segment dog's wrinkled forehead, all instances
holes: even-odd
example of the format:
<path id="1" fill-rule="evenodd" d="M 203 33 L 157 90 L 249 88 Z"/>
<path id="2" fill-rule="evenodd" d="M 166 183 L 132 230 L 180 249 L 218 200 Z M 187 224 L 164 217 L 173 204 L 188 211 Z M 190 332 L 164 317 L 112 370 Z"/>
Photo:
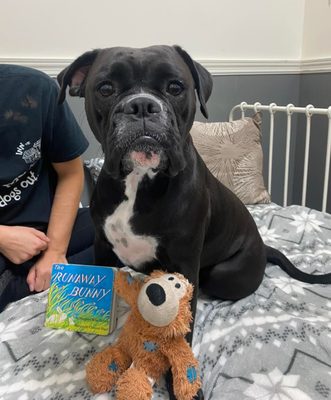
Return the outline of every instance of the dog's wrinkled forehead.
<path id="1" fill-rule="evenodd" d="M 164 46 L 154 46 L 140 49 L 121 47 L 106 49 L 100 52 L 93 66 L 93 74 L 88 74 L 94 82 L 107 79 L 121 83 L 129 88 L 133 86 L 151 86 L 156 85 L 164 80 L 179 79 L 185 80 L 186 84 L 194 86 L 194 82 L 189 69 L 181 57 L 173 48 Z"/>
<path id="2" fill-rule="evenodd" d="M 192 59 L 188 53 L 179 46 L 158 45 L 144 48 L 133 48 L 117 47 L 87 51 L 76 59 L 57 76 L 60 87 L 58 102 L 62 104 L 66 95 L 66 89 L 69 85 L 69 93 L 73 96 L 87 97 L 96 88 L 95 83 L 99 79 L 109 79 L 122 84 L 121 89 L 127 89 L 135 86 L 144 85 L 152 90 L 160 90 L 158 83 L 173 79 L 183 80 L 190 94 L 186 98 L 192 99 L 193 90 L 195 90 L 199 101 L 202 114 L 208 119 L 206 103 L 210 96 L 213 84 L 211 75 L 202 65 Z M 195 110 L 195 103 L 187 101 L 187 106 Z"/>

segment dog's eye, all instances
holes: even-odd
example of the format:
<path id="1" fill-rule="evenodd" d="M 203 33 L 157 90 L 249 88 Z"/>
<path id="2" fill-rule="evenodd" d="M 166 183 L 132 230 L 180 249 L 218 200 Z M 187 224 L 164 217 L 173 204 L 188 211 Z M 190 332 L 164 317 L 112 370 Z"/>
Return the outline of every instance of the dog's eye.
<path id="1" fill-rule="evenodd" d="M 170 95 L 174 96 L 178 96 L 179 95 L 183 92 L 184 88 L 183 84 L 179 81 L 173 81 L 168 84 L 167 91 Z"/>
<path id="2" fill-rule="evenodd" d="M 179 283 L 176 283 L 175 286 L 178 290 L 181 286 Z"/>
<path id="3" fill-rule="evenodd" d="M 174 277 L 169 277 L 168 280 L 174 280 Z"/>
<path id="4" fill-rule="evenodd" d="M 102 96 L 107 97 L 113 94 L 114 90 L 114 88 L 112 84 L 110 83 L 104 83 L 100 85 L 98 89 L 99 92 Z"/>

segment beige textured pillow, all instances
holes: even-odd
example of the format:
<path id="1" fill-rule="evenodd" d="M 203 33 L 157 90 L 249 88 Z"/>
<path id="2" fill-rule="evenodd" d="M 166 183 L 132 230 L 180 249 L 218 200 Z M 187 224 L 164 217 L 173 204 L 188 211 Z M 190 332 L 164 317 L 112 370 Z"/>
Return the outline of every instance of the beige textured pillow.
<path id="1" fill-rule="evenodd" d="M 194 122 L 191 132 L 194 144 L 209 169 L 216 178 L 236 194 L 244 204 L 269 203 L 270 197 L 265 187 L 262 173 L 263 165 L 263 156 L 261 142 L 261 118 L 260 114 L 255 114 L 253 118 L 247 118 L 230 122 L 205 123 L 201 122 Z"/>

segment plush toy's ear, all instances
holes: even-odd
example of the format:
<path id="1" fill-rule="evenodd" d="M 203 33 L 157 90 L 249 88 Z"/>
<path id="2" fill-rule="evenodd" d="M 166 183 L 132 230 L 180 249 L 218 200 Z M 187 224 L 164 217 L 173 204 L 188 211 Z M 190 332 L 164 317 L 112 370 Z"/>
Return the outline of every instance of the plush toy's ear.
<path id="1" fill-rule="evenodd" d="M 174 46 L 175 50 L 179 53 L 189 68 L 195 83 L 195 86 L 200 104 L 200 108 L 203 115 L 208 119 L 208 113 L 206 105 L 212 91 L 213 83 L 211 75 L 202 65 L 195 61 L 190 57 L 188 53 L 179 46 Z"/>
<path id="2" fill-rule="evenodd" d="M 75 96 L 84 97 L 85 95 L 85 81 L 91 66 L 95 60 L 100 51 L 101 50 L 97 49 L 92 51 L 86 52 L 79 57 L 71 64 L 68 67 L 61 71 L 57 77 L 57 80 L 60 86 L 60 90 L 58 100 L 59 104 L 63 103 L 66 93 L 66 89 L 69 84 L 70 87 L 69 92 L 71 96 Z"/>

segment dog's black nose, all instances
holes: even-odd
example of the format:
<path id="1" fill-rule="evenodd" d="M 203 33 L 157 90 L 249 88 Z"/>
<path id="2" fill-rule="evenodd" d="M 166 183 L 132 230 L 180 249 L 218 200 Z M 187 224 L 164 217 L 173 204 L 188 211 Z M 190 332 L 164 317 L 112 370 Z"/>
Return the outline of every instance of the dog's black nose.
<path id="1" fill-rule="evenodd" d="M 124 110 L 123 110 L 125 114 L 130 114 L 134 115 L 138 117 L 148 117 L 161 111 L 161 106 L 155 101 L 151 98 L 147 97 L 138 97 L 128 101 L 124 106 Z"/>
<path id="2" fill-rule="evenodd" d="M 164 303 L 166 299 L 166 295 L 164 289 L 158 284 L 153 283 L 149 285 L 146 290 L 146 293 L 150 301 L 153 305 L 158 306 Z"/>

